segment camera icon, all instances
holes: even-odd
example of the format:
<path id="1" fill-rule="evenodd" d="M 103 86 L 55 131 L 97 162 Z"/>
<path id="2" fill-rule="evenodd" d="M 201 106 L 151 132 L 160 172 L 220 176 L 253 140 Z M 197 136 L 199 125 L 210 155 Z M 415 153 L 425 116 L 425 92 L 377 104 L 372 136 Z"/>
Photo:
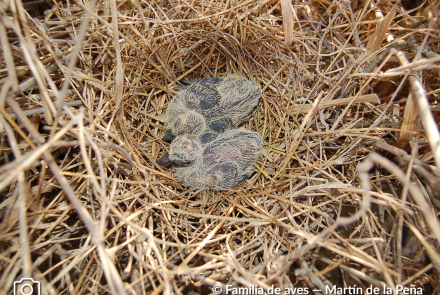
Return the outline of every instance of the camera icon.
<path id="1" fill-rule="evenodd" d="M 14 295 L 40 295 L 41 293 L 41 286 L 39 281 L 35 281 L 31 278 L 23 278 L 19 281 L 15 281 L 14 284 Z"/>

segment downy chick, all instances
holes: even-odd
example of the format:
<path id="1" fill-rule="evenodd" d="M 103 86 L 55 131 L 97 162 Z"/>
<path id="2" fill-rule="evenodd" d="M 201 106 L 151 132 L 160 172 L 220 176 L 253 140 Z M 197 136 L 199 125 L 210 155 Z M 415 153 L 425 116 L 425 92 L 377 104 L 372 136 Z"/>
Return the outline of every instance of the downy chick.
<path id="1" fill-rule="evenodd" d="M 162 140 L 170 142 L 177 136 L 185 135 L 189 138 L 199 138 L 202 144 L 212 141 L 217 135 L 234 128 L 246 120 L 255 106 L 256 106 L 261 95 L 261 91 L 255 82 L 233 75 L 224 78 L 208 77 L 192 84 L 186 89 L 179 92 L 169 104 L 165 112 L 166 132 Z M 197 121 L 196 125 L 188 118 L 190 112 L 193 119 Z"/>
<path id="2" fill-rule="evenodd" d="M 175 165 L 175 176 L 183 181 L 184 185 L 192 188 L 220 190 L 231 189 L 242 184 L 252 175 L 255 162 L 259 159 L 263 145 L 263 141 L 259 133 L 251 131 L 239 129 L 233 129 L 221 134 L 214 140 L 203 146 L 200 141 L 191 139 L 186 136 L 178 136 L 172 143 L 168 154 L 158 160 L 158 164 L 165 166 Z"/>

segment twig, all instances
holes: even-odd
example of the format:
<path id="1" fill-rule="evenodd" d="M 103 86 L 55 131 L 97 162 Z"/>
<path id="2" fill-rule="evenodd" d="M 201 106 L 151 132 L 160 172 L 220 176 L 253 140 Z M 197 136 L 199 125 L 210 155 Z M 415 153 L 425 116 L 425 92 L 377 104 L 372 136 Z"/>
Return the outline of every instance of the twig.
<path id="1" fill-rule="evenodd" d="M 418 104 L 421 118 L 423 126 L 429 140 L 430 145 L 433 153 L 436 165 L 440 170 L 440 137 L 437 124 L 434 119 L 430 109 L 428 99 L 426 96 L 426 92 L 423 86 L 418 77 L 410 74 L 409 79 L 412 87 L 413 93 L 417 99 Z M 410 64 L 403 53 L 404 52 L 399 51 L 396 55 L 403 66 L 409 66 Z"/>

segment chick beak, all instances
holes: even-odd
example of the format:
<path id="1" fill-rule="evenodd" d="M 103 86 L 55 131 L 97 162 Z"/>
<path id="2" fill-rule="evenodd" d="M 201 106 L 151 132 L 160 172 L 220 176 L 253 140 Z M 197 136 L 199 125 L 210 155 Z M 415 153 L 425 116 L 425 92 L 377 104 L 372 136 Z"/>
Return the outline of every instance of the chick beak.
<path id="1" fill-rule="evenodd" d="M 172 133 L 171 129 L 168 129 L 164 135 L 163 138 L 164 141 L 167 142 L 171 143 L 174 139 L 175 137 Z"/>
<path id="2" fill-rule="evenodd" d="M 165 155 L 161 157 L 161 158 L 157 160 L 157 164 L 158 164 L 163 167 L 168 168 L 172 166 L 173 164 L 174 163 L 170 160 L 169 155 L 170 154 L 165 154 Z"/>

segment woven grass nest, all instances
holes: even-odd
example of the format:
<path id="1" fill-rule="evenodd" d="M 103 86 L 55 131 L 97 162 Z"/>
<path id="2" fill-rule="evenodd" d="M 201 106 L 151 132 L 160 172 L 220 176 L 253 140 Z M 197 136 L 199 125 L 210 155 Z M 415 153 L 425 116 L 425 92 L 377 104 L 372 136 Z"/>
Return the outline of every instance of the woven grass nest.
<path id="1" fill-rule="evenodd" d="M 440 146 L 437 120 L 439 85 L 438 1 L 424 2 L 412 9 L 406 1 L 275 1 L 271 0 L 197 1 L 89 1 L 30 2 L 12 1 L 0 3 L 0 166 L 0 294 L 12 294 L 17 281 L 30 278 L 41 283 L 41 294 L 231 294 L 233 288 L 247 288 L 257 295 L 278 288 L 287 294 L 301 289 L 313 294 L 337 293 L 352 288 L 390 290 L 397 288 L 432 294 L 440 292 L 440 225 L 437 217 L 440 207 Z M 263 94 L 255 111 L 241 127 L 260 133 L 264 142 L 263 153 L 255 165 L 255 174 L 239 187 L 224 191 L 188 189 L 174 177 L 173 170 L 161 167 L 155 162 L 169 150 L 169 143 L 163 141 L 165 109 L 184 82 L 233 74 L 257 82 Z"/>

